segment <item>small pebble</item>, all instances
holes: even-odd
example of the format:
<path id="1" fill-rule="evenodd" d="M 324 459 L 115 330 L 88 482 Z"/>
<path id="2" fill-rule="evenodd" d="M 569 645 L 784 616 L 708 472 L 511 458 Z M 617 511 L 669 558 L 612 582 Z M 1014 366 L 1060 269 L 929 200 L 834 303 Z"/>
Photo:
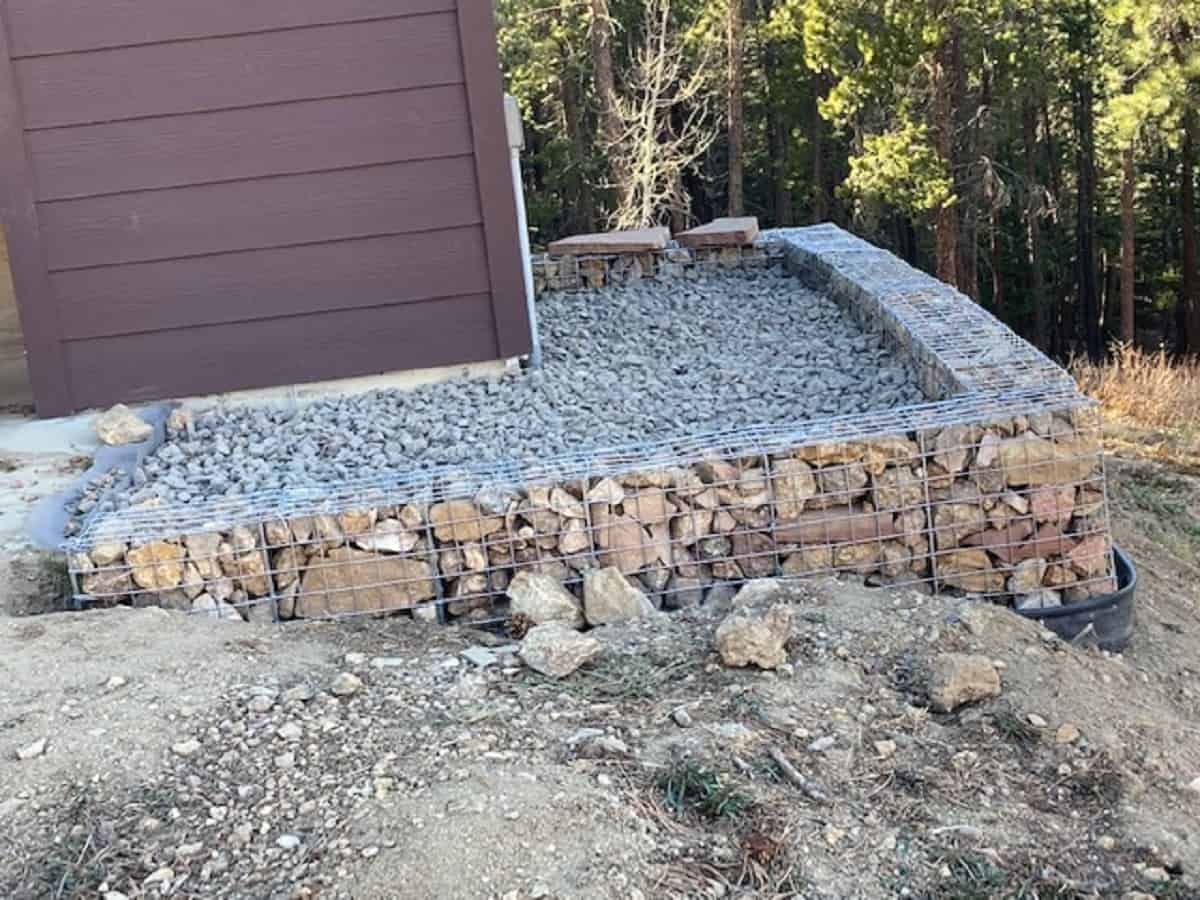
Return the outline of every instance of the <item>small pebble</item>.
<path id="1" fill-rule="evenodd" d="M 172 868 L 164 866 L 159 868 L 153 872 L 143 880 L 143 885 L 150 885 L 164 883 L 168 883 L 174 880 L 175 874 Z"/>
<path id="2" fill-rule="evenodd" d="M 1062 744 L 1068 744 L 1073 743 L 1080 738 L 1080 732 L 1077 726 L 1071 723 L 1064 723 L 1057 729 L 1055 738 L 1057 743 Z"/>
<path id="3" fill-rule="evenodd" d="M 16 755 L 19 761 L 27 761 L 43 755 L 47 747 L 47 741 L 44 737 L 26 746 L 17 750 Z"/>
<path id="4" fill-rule="evenodd" d="M 301 684 L 288 689 L 283 694 L 283 700 L 285 703 L 300 702 L 305 703 L 311 701 L 316 695 L 315 689 L 309 685 L 305 684 Z"/>
<path id="5" fill-rule="evenodd" d="M 358 692 L 363 686 L 362 680 L 357 676 L 351 673 L 343 672 L 335 678 L 330 687 L 330 691 L 334 696 L 343 697 L 351 696 Z"/>

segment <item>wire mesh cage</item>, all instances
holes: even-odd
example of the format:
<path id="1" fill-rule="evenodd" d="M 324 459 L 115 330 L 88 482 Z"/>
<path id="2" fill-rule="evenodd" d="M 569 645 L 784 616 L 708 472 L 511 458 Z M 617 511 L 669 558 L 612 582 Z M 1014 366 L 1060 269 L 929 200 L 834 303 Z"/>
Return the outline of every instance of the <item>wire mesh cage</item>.
<path id="1" fill-rule="evenodd" d="M 69 568 L 80 603 L 158 605 L 225 618 L 271 621 L 407 612 L 426 619 L 497 620 L 538 601 L 588 606 L 589 591 L 616 570 L 655 606 L 669 609 L 716 601 L 752 578 L 851 573 L 873 584 L 951 590 L 1031 609 L 1056 605 L 1115 590 L 1098 411 L 1078 393 L 1068 375 L 970 301 L 877 248 L 829 226 L 768 234 L 800 278 L 820 285 L 868 329 L 881 334 L 918 368 L 930 402 L 857 415 L 704 434 L 665 434 L 631 447 L 590 449 L 529 464 L 471 465 L 385 474 L 375 478 L 225 499 L 198 505 L 133 509 L 89 519 L 69 544 Z"/>

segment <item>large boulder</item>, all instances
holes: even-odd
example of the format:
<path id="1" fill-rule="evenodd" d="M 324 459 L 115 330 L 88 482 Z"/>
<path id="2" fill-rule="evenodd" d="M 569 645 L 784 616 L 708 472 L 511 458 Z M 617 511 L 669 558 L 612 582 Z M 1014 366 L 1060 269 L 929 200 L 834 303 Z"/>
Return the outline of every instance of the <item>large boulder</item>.
<path id="1" fill-rule="evenodd" d="M 436 597 L 432 566 L 426 560 L 375 554 L 344 547 L 332 550 L 311 560 L 302 578 L 295 614 L 300 617 L 307 617 L 404 608 Z"/>
<path id="2" fill-rule="evenodd" d="M 1061 437 L 1054 441 L 1026 433 L 1002 442 L 997 449 L 999 466 L 1004 470 L 1007 484 L 1011 486 L 1034 486 L 1077 483 L 1086 479 L 1099 467 L 1100 446 L 1090 439 Z"/>
<path id="3" fill-rule="evenodd" d="M 597 658 L 603 651 L 603 645 L 596 638 L 581 634 L 565 624 L 555 622 L 536 626 L 527 633 L 519 648 L 519 657 L 531 668 L 544 675 L 555 678 L 562 678 L 571 674 L 585 664 Z"/>
<path id="4" fill-rule="evenodd" d="M 773 669 L 788 661 L 785 646 L 792 634 L 793 616 L 793 606 L 777 603 L 764 610 L 746 607 L 735 610 L 718 626 L 715 637 L 716 648 L 726 666 L 743 667 L 752 664 L 764 669 Z"/>
<path id="5" fill-rule="evenodd" d="M 582 628 L 584 624 L 584 613 L 580 601 L 562 586 L 559 580 L 550 575 L 522 569 L 514 578 L 506 591 L 511 603 L 510 611 L 514 615 L 522 615 L 535 625 L 557 622 L 574 629 Z"/>
<path id="6" fill-rule="evenodd" d="M 928 696 L 934 709 L 943 712 L 949 712 L 966 704 L 997 696 L 1002 692 L 999 674 L 991 660 L 984 656 L 974 654 L 948 653 L 936 658 L 931 665 L 928 684 Z"/>
<path id="7" fill-rule="evenodd" d="M 592 625 L 612 624 L 654 615 L 655 608 L 645 594 L 628 580 L 618 568 L 610 567 L 587 572 L 584 577 L 584 612 L 588 623 Z"/>

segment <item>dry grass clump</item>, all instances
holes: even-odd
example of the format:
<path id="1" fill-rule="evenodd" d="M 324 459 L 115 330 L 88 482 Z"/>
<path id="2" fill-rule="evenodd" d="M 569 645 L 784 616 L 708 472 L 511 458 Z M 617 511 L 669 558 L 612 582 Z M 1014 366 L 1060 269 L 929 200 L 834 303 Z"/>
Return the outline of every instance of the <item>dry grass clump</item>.
<path id="1" fill-rule="evenodd" d="M 1112 433 L 1118 443 L 1127 442 L 1135 446 L 1144 454 L 1184 464 L 1200 464 L 1200 359 L 1179 360 L 1162 351 L 1145 351 L 1127 344 L 1116 344 L 1107 362 L 1096 364 L 1081 359 L 1073 361 L 1070 368 L 1081 389 L 1100 403 L 1108 421 L 1116 427 Z M 1131 436 L 1130 428 L 1139 433 Z"/>

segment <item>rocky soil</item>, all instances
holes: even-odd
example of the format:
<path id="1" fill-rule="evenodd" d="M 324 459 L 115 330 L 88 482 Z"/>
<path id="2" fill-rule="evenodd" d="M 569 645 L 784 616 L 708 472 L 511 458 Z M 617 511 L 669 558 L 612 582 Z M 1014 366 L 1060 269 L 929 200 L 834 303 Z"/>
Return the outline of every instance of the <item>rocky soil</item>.
<path id="1" fill-rule="evenodd" d="M 1118 656 L 1067 645 L 1006 611 L 850 583 L 805 582 L 781 595 L 769 590 L 738 617 L 768 628 L 718 638 L 729 613 L 715 605 L 593 630 L 600 652 L 569 676 L 545 677 L 521 661 L 517 636 L 394 618 L 267 627 L 141 608 L 0 619 L 0 897 L 121 897 L 636 898 L 1191 898 L 1200 896 L 1200 749 L 1200 480 L 1161 466 L 1120 460 L 1108 466 L 1116 540 L 1140 566 L 1139 623 L 1130 649 Z M 11 617 L 42 609 L 27 594 L 38 583 L 15 570 L 0 588 L 0 604 Z M 720 648 L 747 654 L 747 667 L 728 668 Z M 30 476 L 16 470 L 12 499 L 32 490 Z M 576 620 L 577 607 L 564 600 L 563 620 Z"/>
<path id="2" fill-rule="evenodd" d="M 775 268 L 710 274 L 698 280 L 649 281 L 581 293 L 548 293 L 538 303 L 545 359 L 543 370 L 491 380 L 458 379 L 406 392 L 381 392 L 314 403 L 299 409 L 225 408 L 199 418 L 150 457 L 131 482 L 117 486 L 114 506 L 155 502 L 184 504 L 263 491 L 278 491 L 448 464 L 543 460 L 558 453 L 631 445 L 753 425 L 784 423 L 895 406 L 924 399 L 911 371 L 846 317 L 832 300 L 804 289 L 794 278 Z"/>
<path id="3" fill-rule="evenodd" d="M 736 612 L 703 608 L 594 629 L 599 651 L 564 678 L 542 675 L 521 662 L 525 637 L 391 619 L 269 628 L 143 608 L 10 620 L 0 627 L 0 895 L 7 897 L 121 897 L 590 898 L 1194 897 L 1200 889 L 1195 686 L 1197 650 L 1164 666 L 1154 641 L 1168 612 L 1153 603 L 1131 654 L 1111 655 L 1068 645 L 1004 609 L 835 581 L 751 585 Z M 730 642 L 730 619 L 766 629 Z"/>

